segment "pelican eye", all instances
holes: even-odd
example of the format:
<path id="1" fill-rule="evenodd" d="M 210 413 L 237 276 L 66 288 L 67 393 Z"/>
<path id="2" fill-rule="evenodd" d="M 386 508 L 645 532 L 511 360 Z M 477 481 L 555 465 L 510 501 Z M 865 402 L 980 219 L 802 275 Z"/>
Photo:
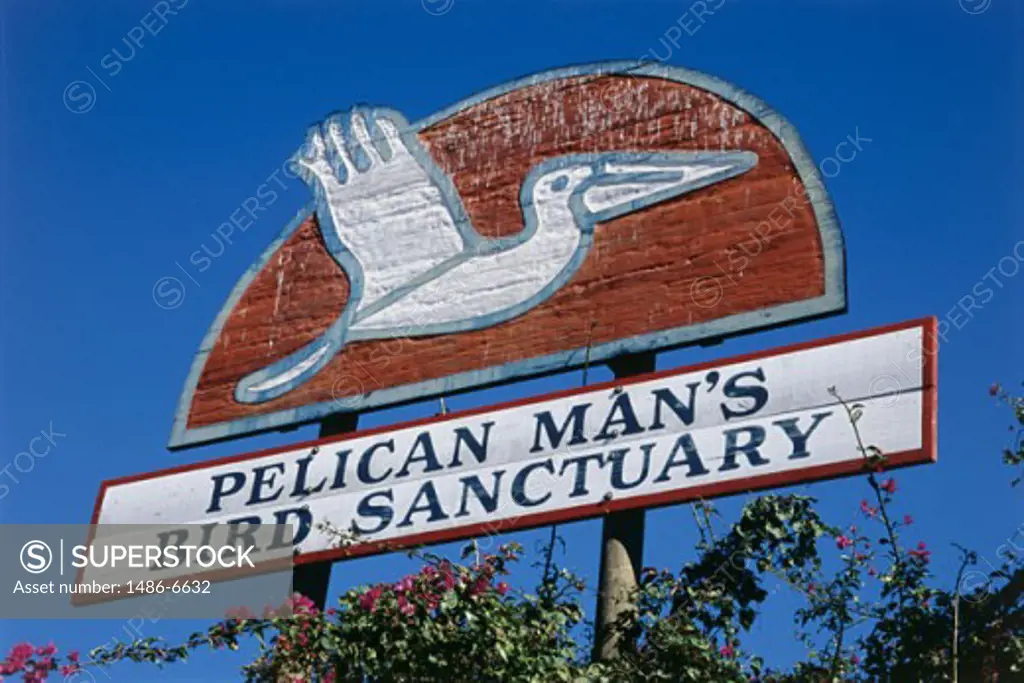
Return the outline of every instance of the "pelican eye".
<path id="1" fill-rule="evenodd" d="M 551 185 L 551 189 L 556 192 L 564 190 L 568 186 L 569 178 L 567 174 L 563 174 L 555 178 Z"/>

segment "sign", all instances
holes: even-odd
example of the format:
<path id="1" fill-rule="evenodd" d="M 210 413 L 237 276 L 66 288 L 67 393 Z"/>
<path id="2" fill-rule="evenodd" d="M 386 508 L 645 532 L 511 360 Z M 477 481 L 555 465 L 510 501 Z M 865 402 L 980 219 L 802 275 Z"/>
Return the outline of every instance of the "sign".
<path id="1" fill-rule="evenodd" d="M 884 451 L 888 468 L 935 461 L 936 401 L 935 318 L 598 385 L 517 402 L 105 482 L 100 491 L 92 523 L 239 525 L 253 529 L 272 524 L 292 524 L 298 564 L 387 551 L 391 547 L 424 544 L 592 517 L 618 510 L 656 506 L 860 473 L 867 467 L 845 409 L 831 389 L 862 414 L 857 423 L 865 442 Z M 337 538 L 318 527 L 322 523 L 355 533 L 355 544 L 337 548 Z"/>
<path id="2" fill-rule="evenodd" d="M 200 346 L 180 399 L 169 446 L 177 448 L 311 422 L 335 412 L 359 411 L 576 367 L 626 353 L 663 349 L 841 312 L 846 306 L 842 236 L 820 176 L 793 128 L 758 99 L 708 75 L 658 64 L 612 63 L 551 71 L 493 88 L 412 125 L 395 109 L 356 107 L 313 126 L 288 168 L 311 186 L 315 199 L 275 240 L 235 287 Z M 198 250 L 189 258 L 198 265 L 209 258 Z"/>

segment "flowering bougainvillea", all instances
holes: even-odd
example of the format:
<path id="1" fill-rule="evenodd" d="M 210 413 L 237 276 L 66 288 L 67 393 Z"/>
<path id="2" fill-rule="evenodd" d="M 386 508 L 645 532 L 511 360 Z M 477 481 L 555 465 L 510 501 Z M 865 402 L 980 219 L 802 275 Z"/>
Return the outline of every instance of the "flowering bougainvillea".
<path id="1" fill-rule="evenodd" d="M 0 662 L 0 681 L 6 680 L 5 677 L 20 676 L 24 682 L 46 681 L 51 673 L 58 672 L 61 677 L 68 678 L 79 670 L 79 652 L 71 651 L 61 658 L 57 648 L 53 643 L 37 646 L 24 642 L 13 646 L 4 660 Z"/>

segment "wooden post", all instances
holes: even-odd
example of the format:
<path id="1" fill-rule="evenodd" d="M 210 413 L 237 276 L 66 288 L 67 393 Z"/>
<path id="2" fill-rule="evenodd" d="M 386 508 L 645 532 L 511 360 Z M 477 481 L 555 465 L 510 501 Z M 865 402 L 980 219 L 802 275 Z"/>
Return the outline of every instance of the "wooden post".
<path id="1" fill-rule="evenodd" d="M 610 513 L 603 518 L 602 543 L 595 629 L 594 659 L 606 661 L 617 656 L 624 644 L 620 634 L 612 632 L 612 627 L 622 613 L 633 608 L 631 593 L 636 589 L 642 565 L 645 513 L 643 508 Z M 621 356 L 608 363 L 616 378 L 623 378 L 652 372 L 655 368 L 655 353 L 641 353 Z"/>
<path id="2" fill-rule="evenodd" d="M 332 565 L 330 561 L 296 566 L 293 570 L 293 590 L 309 598 L 321 610 L 326 609 L 328 587 Z M 331 414 L 321 422 L 319 437 L 322 438 L 355 431 L 358 424 L 358 413 Z"/>

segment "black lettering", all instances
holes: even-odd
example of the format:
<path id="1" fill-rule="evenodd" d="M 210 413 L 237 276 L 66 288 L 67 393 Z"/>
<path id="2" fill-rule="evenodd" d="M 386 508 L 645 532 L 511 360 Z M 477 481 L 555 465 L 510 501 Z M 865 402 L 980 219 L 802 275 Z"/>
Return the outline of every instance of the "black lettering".
<path id="1" fill-rule="evenodd" d="M 736 417 L 747 417 L 762 409 L 767 402 L 769 395 L 767 389 L 762 386 L 739 386 L 739 380 L 750 377 L 762 382 L 766 381 L 763 370 L 759 367 L 755 370 L 738 373 L 727 380 L 722 391 L 727 398 L 734 399 L 748 398 L 753 400 L 753 406 L 733 410 L 723 401 L 721 408 L 723 415 L 726 420 Z"/>
<path id="2" fill-rule="evenodd" d="M 284 490 L 283 485 L 267 497 L 262 497 L 262 489 L 265 487 L 273 487 L 277 472 L 271 472 L 271 470 L 279 470 L 283 474 L 285 470 L 285 464 L 280 462 L 264 466 L 253 468 L 254 480 L 250 497 L 245 505 L 253 505 L 261 503 L 272 502 L 278 498 Z M 265 476 L 269 472 L 269 476 Z"/>
<path id="3" fill-rule="evenodd" d="M 662 418 L 661 408 L 663 404 L 668 406 L 684 425 L 690 426 L 693 422 L 696 391 L 701 382 L 695 382 L 687 385 L 689 396 L 688 404 L 683 404 L 670 389 L 659 389 L 651 392 L 655 396 L 654 419 L 650 426 L 651 430 L 666 428 Z"/>
<path id="4" fill-rule="evenodd" d="M 429 432 L 421 432 L 417 437 L 408 457 L 402 468 L 395 475 L 396 478 L 406 477 L 410 474 L 409 467 L 413 462 L 422 462 L 426 463 L 423 472 L 428 473 L 444 469 L 437 458 Z M 421 451 L 422 455 L 416 456 L 417 450 Z"/>
<path id="5" fill-rule="evenodd" d="M 377 533 L 386 528 L 391 522 L 393 518 L 393 494 L 391 488 L 384 491 L 377 491 L 369 494 L 360 501 L 357 507 L 357 514 L 361 517 L 377 517 L 381 521 L 375 528 L 362 528 L 357 521 L 353 520 L 352 529 L 358 534 L 366 535 Z M 383 497 L 388 501 L 388 505 L 372 505 L 372 498 Z"/>
<path id="6" fill-rule="evenodd" d="M 524 467 L 518 472 L 513 481 L 511 493 L 514 502 L 523 507 L 533 507 L 542 504 L 552 497 L 550 492 L 537 499 L 529 499 L 526 495 L 526 478 L 536 469 L 543 468 L 553 475 L 554 473 L 554 466 L 551 460 L 548 460 L 532 463 Z"/>
<path id="7" fill-rule="evenodd" d="M 312 514 L 308 508 L 303 507 L 275 511 L 274 516 L 276 526 L 272 543 L 266 548 L 268 550 L 297 545 L 305 540 L 312 527 Z M 292 529 L 292 525 L 288 520 L 289 515 L 296 517 L 299 523 L 298 529 L 288 543 L 286 536 Z"/>
<path id="8" fill-rule="evenodd" d="M 551 450 L 557 449 L 572 424 L 572 435 L 567 444 L 569 446 L 587 443 L 583 433 L 585 415 L 591 404 L 587 403 L 575 406 L 571 410 L 569 415 L 563 423 L 561 429 L 556 428 L 550 411 L 535 414 L 536 423 L 534 445 L 529 451 L 533 454 L 544 450 L 540 443 L 541 437 L 541 428 L 543 427 L 547 435 Z"/>
<path id="9" fill-rule="evenodd" d="M 347 461 L 352 451 L 347 449 L 336 452 L 336 456 L 337 460 L 334 478 L 330 488 L 331 491 L 345 487 L 345 474 L 347 466 Z"/>
<path id="10" fill-rule="evenodd" d="M 452 468 L 461 466 L 462 462 L 460 458 L 461 447 L 464 442 L 478 463 L 484 463 L 486 460 L 488 439 L 491 427 L 496 423 L 490 421 L 482 424 L 483 430 L 483 435 L 482 440 L 477 440 L 470 430 L 464 427 L 460 427 L 455 430 L 456 442 L 454 454 L 450 466 Z"/>
<path id="11" fill-rule="evenodd" d="M 563 475 L 570 465 L 576 465 L 576 471 L 574 481 L 574 487 L 568 496 L 572 497 L 587 495 L 589 492 L 586 485 L 587 471 L 587 466 L 590 461 L 597 461 L 599 469 L 604 466 L 604 457 L 602 453 L 595 453 L 593 454 L 576 456 L 563 460 L 562 467 L 559 476 Z"/>
<path id="12" fill-rule="evenodd" d="M 606 420 L 598 434 L 594 437 L 594 441 L 605 441 L 619 437 L 641 433 L 645 431 L 638 421 L 629 396 L 628 392 L 622 392 L 616 397 Z M 610 428 L 621 425 L 625 429 L 620 433 Z"/>
<path id="13" fill-rule="evenodd" d="M 421 512 L 430 512 L 427 522 L 434 522 L 449 518 L 444 512 L 439 502 L 435 488 L 432 482 L 426 481 L 421 487 L 408 511 L 406 516 L 396 527 L 404 527 L 412 525 L 411 517 L 414 513 Z M 422 498 L 426 504 L 420 503 Z"/>
<path id="14" fill-rule="evenodd" d="M 259 515 L 255 515 L 233 521 L 229 527 L 227 538 L 224 545 L 228 547 L 239 547 L 238 540 L 244 540 L 244 545 L 239 546 L 243 548 L 256 546 L 255 534 L 261 523 L 261 519 Z"/>
<path id="15" fill-rule="evenodd" d="M 650 463 L 650 453 L 655 444 L 650 443 L 639 446 L 643 456 L 643 462 L 641 471 L 634 481 L 627 483 L 624 478 L 625 460 L 630 450 L 629 448 L 614 450 L 609 453 L 608 459 L 612 462 L 611 483 L 612 487 L 618 490 L 626 490 L 634 488 L 644 482 L 648 475 Z"/>
<path id="16" fill-rule="evenodd" d="M 479 477 L 474 475 L 459 479 L 463 486 L 460 509 L 454 517 L 461 517 L 469 515 L 468 506 L 468 495 L 471 488 L 477 500 L 487 513 L 493 513 L 497 508 L 500 482 L 505 470 L 492 472 L 493 480 L 493 486 L 490 492 L 485 489 Z"/>
<path id="17" fill-rule="evenodd" d="M 309 489 L 307 484 L 308 468 L 315 454 L 312 453 L 307 456 L 296 461 L 298 465 L 298 470 L 295 485 L 290 495 L 293 497 L 302 497 L 311 495 L 320 492 L 325 486 L 327 481 L 326 477 L 322 478 L 319 484 L 313 489 Z"/>
<path id="18" fill-rule="evenodd" d="M 231 472 L 211 477 L 213 484 L 213 491 L 210 505 L 206 511 L 207 513 L 221 511 L 221 499 L 227 496 L 232 495 L 241 490 L 244 485 L 246 478 L 244 474 L 240 472 Z M 233 484 L 230 489 L 225 489 L 225 482 L 230 479 Z"/>
<path id="19" fill-rule="evenodd" d="M 378 450 L 382 448 L 394 454 L 394 439 L 389 439 L 388 441 L 376 444 L 364 451 L 358 464 L 357 471 L 357 478 L 362 482 L 366 484 L 375 484 L 381 482 L 391 475 L 393 470 L 389 467 L 385 473 L 379 477 L 373 478 L 370 472 L 370 463 L 374 453 Z"/>
<path id="20" fill-rule="evenodd" d="M 725 454 L 722 465 L 718 471 L 727 471 L 739 468 L 737 453 L 743 453 L 747 458 L 752 466 L 767 465 L 769 461 L 761 456 L 758 449 L 764 442 L 766 434 L 764 428 L 757 426 L 751 426 L 727 430 L 723 432 L 726 438 Z M 746 443 L 742 445 L 738 444 L 737 436 L 743 432 L 749 437 Z"/>
<path id="21" fill-rule="evenodd" d="M 655 479 L 654 483 L 670 481 L 669 470 L 684 465 L 688 467 L 687 477 L 706 475 L 709 471 L 702 462 L 695 444 L 690 434 L 683 434 L 678 438 L 668 459 L 664 466 L 660 475 Z M 681 451 L 684 457 L 680 460 L 676 457 Z"/>
<path id="22" fill-rule="evenodd" d="M 831 411 L 828 412 L 816 413 L 812 415 L 812 422 L 806 432 L 801 432 L 797 425 L 798 418 L 791 418 L 773 422 L 773 424 L 782 428 L 793 445 L 793 450 L 788 459 L 795 459 L 808 457 L 810 454 L 807 450 L 806 445 L 809 438 L 824 418 L 833 415 Z"/>

